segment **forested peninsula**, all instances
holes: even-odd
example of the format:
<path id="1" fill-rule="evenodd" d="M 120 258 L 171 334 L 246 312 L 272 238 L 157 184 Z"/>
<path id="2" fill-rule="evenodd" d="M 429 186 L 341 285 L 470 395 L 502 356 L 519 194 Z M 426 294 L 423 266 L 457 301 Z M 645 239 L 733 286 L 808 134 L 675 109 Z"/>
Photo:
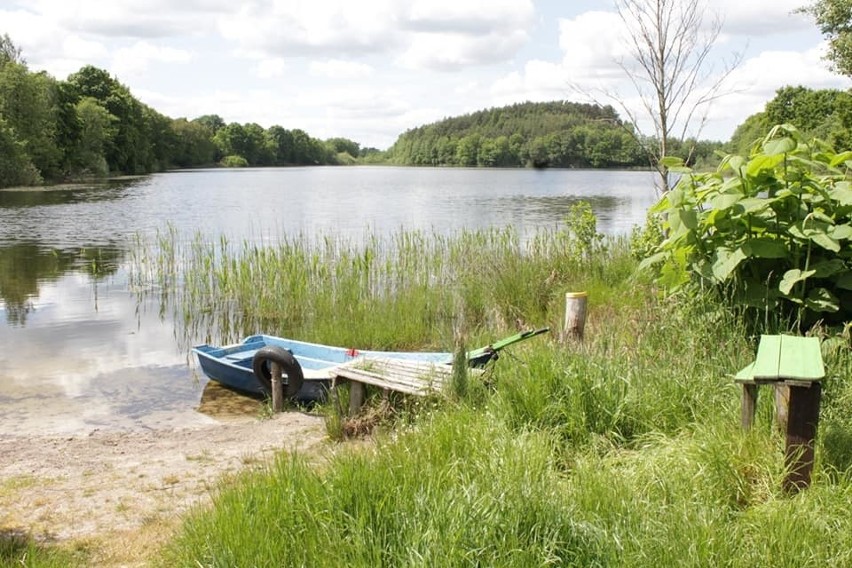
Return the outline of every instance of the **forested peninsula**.
<path id="1" fill-rule="evenodd" d="M 443 120 L 406 131 L 388 151 L 388 162 L 403 165 L 438 165 L 506 167 L 620 168 L 649 167 L 648 156 L 632 125 L 623 121 L 613 107 L 564 101 L 550 102 L 528 102 L 484 110 Z M 674 154 L 692 160 L 708 155 L 721 144 L 688 140 L 674 149 Z"/>

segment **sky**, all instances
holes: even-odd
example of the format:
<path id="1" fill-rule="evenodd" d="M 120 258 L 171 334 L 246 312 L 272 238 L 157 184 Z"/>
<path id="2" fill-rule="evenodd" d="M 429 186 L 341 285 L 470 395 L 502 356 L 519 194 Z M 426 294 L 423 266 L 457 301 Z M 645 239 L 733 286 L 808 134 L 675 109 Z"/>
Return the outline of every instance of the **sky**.
<path id="1" fill-rule="evenodd" d="M 266 128 L 276 124 L 289 129 L 299 128 L 316 138 L 347 137 L 365 146 L 387 149 L 403 131 L 447 117 L 518 102 L 565 100 L 611 104 L 625 117 L 620 101 L 635 114 L 641 131 L 653 133 L 634 90 L 622 69 L 631 67 L 623 25 L 610 0 L 55 0 L 0 0 L 0 34 L 6 33 L 21 50 L 31 70 L 44 70 L 60 80 L 88 64 L 107 70 L 143 102 L 172 118 L 218 114 L 227 122 L 255 122 Z M 760 110 L 784 85 L 803 85 L 815 89 L 852 87 L 852 80 L 832 73 L 822 57 L 826 47 L 816 25 L 805 15 L 794 12 L 809 0 L 712 0 L 705 11 L 707 23 L 721 17 L 722 27 L 705 66 L 708 86 L 738 61 L 723 83 L 720 96 L 706 110 L 706 121 L 694 120 L 688 133 L 707 139 L 726 140 L 746 117 Z"/>

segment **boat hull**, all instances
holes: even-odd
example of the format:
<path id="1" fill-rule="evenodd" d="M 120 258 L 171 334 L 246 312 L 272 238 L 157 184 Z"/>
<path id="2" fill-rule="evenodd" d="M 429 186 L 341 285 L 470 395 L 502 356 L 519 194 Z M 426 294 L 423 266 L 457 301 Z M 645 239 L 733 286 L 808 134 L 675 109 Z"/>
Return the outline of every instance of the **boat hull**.
<path id="1" fill-rule="evenodd" d="M 265 335 L 255 335 L 246 338 L 242 343 L 221 347 L 217 347 L 205 344 L 194 347 L 192 351 L 196 354 L 201 368 L 207 377 L 235 390 L 257 395 L 268 395 L 266 388 L 257 378 L 252 371 L 253 355 L 260 349 L 267 346 L 277 346 L 286 349 L 292 353 L 302 368 L 305 380 L 295 398 L 302 402 L 322 400 L 330 385 L 329 371 L 337 366 L 362 356 L 382 357 L 398 359 L 423 361 L 450 364 L 453 356 L 446 352 L 397 352 L 363 351 L 299 341 Z"/>

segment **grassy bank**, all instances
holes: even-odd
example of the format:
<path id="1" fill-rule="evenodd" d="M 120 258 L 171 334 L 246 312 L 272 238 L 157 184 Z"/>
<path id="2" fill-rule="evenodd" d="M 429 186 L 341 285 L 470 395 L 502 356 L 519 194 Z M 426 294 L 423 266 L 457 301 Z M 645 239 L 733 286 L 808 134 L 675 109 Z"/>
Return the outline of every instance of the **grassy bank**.
<path id="1" fill-rule="evenodd" d="M 591 301 L 586 343 L 577 347 L 539 339 L 514 347 L 464 399 L 406 408 L 368 450 L 341 446 L 320 470 L 296 456 L 282 456 L 265 471 L 230 480 L 217 491 L 214 507 L 189 516 L 179 537 L 165 547 L 158 562 L 164 566 L 518 566 L 849 565 L 852 561 L 852 412 L 852 358 L 847 337 L 826 350 L 827 377 L 813 488 L 794 497 L 781 493 L 783 438 L 774 430 L 768 395 L 760 400 L 756 429 L 745 435 L 739 428 L 739 393 L 730 376 L 752 358 L 757 341 L 734 314 L 696 293 L 663 299 L 649 281 L 637 276 L 625 242 L 598 242 L 575 230 L 547 232 L 526 243 L 510 232 L 470 233 L 449 237 L 408 233 L 358 244 L 298 239 L 267 248 L 221 242 L 214 247 L 195 241 L 186 249 L 139 258 L 167 260 L 161 274 L 185 273 L 185 283 L 168 289 L 189 330 L 219 339 L 262 329 L 327 342 L 382 347 L 451 347 L 454 334 L 463 328 L 471 343 L 514 329 L 520 323 L 558 325 L 564 290 L 589 290 Z"/>

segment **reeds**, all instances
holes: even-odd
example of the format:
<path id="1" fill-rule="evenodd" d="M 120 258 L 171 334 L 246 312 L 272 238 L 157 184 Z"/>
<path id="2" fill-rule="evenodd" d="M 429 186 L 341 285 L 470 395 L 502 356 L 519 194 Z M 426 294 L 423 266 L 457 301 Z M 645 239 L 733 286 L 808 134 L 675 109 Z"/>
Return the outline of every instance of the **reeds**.
<path id="1" fill-rule="evenodd" d="M 450 236 L 416 231 L 402 231 L 383 238 L 369 233 L 357 241 L 336 237 L 281 236 L 273 245 L 262 245 L 247 240 L 234 244 L 224 237 L 215 242 L 205 241 L 200 235 L 187 239 L 168 229 L 153 244 L 138 242 L 131 261 L 131 277 L 137 289 L 158 290 L 162 305 L 169 305 L 187 341 L 231 342 L 256 332 L 297 337 L 305 340 L 378 349 L 452 348 L 454 321 L 463 312 L 465 329 L 471 330 L 472 338 L 548 323 L 551 305 L 566 286 L 582 284 L 612 253 L 603 249 L 590 261 L 565 246 L 571 237 L 557 230 L 542 232 L 526 243 L 511 229 L 464 231 Z"/>

